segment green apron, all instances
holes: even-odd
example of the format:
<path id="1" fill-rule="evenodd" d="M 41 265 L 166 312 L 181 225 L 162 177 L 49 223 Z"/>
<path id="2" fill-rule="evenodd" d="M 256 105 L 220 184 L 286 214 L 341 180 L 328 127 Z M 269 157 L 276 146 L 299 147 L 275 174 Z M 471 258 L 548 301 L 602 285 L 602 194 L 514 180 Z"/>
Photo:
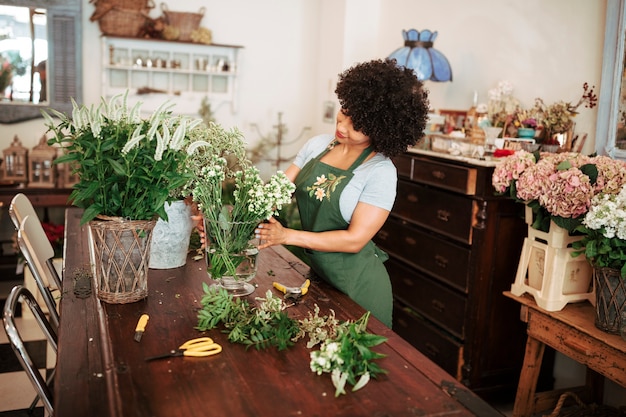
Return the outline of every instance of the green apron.
<path id="1" fill-rule="evenodd" d="M 305 253 L 309 256 L 312 269 L 322 278 L 343 292 L 386 325 L 391 328 L 393 304 L 391 282 L 383 263 L 389 256 L 370 240 L 359 253 L 323 252 L 305 249 Z M 295 194 L 301 219 L 303 230 L 317 232 L 336 230 L 346 230 L 349 225 L 342 216 L 339 203 L 341 194 L 347 184 L 353 178 L 353 172 L 368 156 L 372 152 L 372 148 L 365 149 L 356 161 L 346 171 L 328 165 L 319 160 L 331 149 L 330 145 L 326 150 L 305 165 L 295 180 L 296 188 Z"/>

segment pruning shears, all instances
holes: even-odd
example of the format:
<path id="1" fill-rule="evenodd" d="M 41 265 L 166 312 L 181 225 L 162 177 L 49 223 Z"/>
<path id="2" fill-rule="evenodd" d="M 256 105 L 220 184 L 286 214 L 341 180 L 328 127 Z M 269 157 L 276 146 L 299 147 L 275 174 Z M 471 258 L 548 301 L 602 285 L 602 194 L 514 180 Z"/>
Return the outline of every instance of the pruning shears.
<path id="1" fill-rule="evenodd" d="M 304 283 L 299 287 L 289 287 L 279 283 L 275 281 L 273 283 L 273 287 L 285 294 L 284 299 L 290 299 L 297 300 L 306 294 L 310 285 L 310 280 L 306 279 Z"/>
<path id="2" fill-rule="evenodd" d="M 199 337 L 201 338 L 191 339 L 183 344 L 177 349 L 164 354 L 149 357 L 144 360 L 148 361 L 171 357 L 185 356 L 192 357 L 205 357 L 218 354 L 222 351 L 222 347 L 218 344 L 208 337 Z"/>

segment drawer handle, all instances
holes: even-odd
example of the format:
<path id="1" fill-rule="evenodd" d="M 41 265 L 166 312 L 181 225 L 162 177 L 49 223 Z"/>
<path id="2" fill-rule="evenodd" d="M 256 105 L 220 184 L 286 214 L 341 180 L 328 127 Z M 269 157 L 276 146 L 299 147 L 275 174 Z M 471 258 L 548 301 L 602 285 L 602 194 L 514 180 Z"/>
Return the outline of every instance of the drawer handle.
<path id="1" fill-rule="evenodd" d="M 440 313 L 443 313 L 445 310 L 445 304 L 439 300 L 433 299 L 431 302 L 431 304 L 434 310 Z"/>
<path id="2" fill-rule="evenodd" d="M 411 287 L 414 285 L 413 281 L 410 279 L 406 278 L 401 281 L 406 285 L 406 286 Z"/>
<path id="3" fill-rule="evenodd" d="M 435 261 L 436 265 L 442 268 L 447 268 L 448 263 L 448 259 L 440 255 L 436 255 L 435 257 Z"/>
<path id="4" fill-rule="evenodd" d="M 407 200 L 412 203 L 416 203 L 419 202 L 419 198 L 414 194 L 410 194 L 407 196 Z"/>
<path id="5" fill-rule="evenodd" d="M 411 237 L 405 237 L 405 242 L 410 245 L 414 246 L 417 243 L 415 239 Z"/>
<path id="6" fill-rule="evenodd" d="M 442 209 L 438 209 L 440 210 L 437 210 L 437 218 L 442 221 L 447 222 L 449 221 L 450 212 Z"/>
<path id="7" fill-rule="evenodd" d="M 386 241 L 389 236 L 389 234 L 388 232 L 384 230 L 380 230 L 377 234 L 378 237 L 382 240 Z"/>
<path id="8" fill-rule="evenodd" d="M 594 352 L 589 350 L 587 347 L 581 344 L 576 340 L 570 339 L 564 339 L 563 342 L 564 345 L 586 356 L 591 356 Z"/>
<path id="9" fill-rule="evenodd" d="M 432 176 L 440 180 L 444 180 L 446 176 L 444 172 L 439 170 L 435 170 L 431 172 Z"/>
<path id="10" fill-rule="evenodd" d="M 439 351 L 436 346 L 431 343 L 426 343 L 425 346 L 425 348 L 427 355 L 433 358 L 435 358 L 438 356 L 439 352 Z"/>

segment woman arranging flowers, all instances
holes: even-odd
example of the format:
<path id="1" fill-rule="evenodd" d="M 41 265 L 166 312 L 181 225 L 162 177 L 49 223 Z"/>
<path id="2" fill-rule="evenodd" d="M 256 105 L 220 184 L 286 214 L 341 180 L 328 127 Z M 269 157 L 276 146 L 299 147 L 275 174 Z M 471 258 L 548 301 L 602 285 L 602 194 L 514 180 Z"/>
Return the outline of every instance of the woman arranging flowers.
<path id="1" fill-rule="evenodd" d="M 314 272 L 348 295 L 390 328 L 392 324 L 392 294 L 389 276 L 383 263 L 388 258 L 371 240 L 386 221 L 395 199 L 397 172 L 390 158 L 404 151 L 422 137 L 428 113 L 427 91 L 409 68 L 398 68 L 393 60 L 379 60 L 359 64 L 340 74 L 336 90 L 341 107 L 336 117 L 336 131 L 332 134 L 315 136 L 303 148 L 285 174 L 296 183 L 296 196 L 303 230 L 285 228 L 274 218 L 260 225 L 256 233 L 262 241 L 261 248 L 279 244 L 295 245 L 304 248 Z"/>

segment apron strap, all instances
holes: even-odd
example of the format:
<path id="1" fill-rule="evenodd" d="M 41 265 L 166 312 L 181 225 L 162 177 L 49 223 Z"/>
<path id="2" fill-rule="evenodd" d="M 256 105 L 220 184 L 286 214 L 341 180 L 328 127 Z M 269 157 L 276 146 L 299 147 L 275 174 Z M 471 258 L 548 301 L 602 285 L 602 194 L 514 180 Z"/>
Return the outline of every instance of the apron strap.
<path id="1" fill-rule="evenodd" d="M 360 166 L 365 159 L 373 152 L 373 148 L 371 147 L 367 147 L 361 154 L 348 169 L 349 170 L 346 170 L 351 172 L 359 166 Z"/>

